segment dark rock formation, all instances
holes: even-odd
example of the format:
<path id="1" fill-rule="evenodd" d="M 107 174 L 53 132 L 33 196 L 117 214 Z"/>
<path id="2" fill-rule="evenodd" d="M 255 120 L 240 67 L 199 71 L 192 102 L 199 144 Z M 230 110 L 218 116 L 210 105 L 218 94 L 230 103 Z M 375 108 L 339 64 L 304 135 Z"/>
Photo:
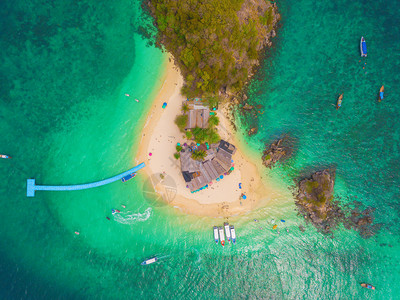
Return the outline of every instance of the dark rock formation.
<path id="1" fill-rule="evenodd" d="M 374 219 L 372 215 L 374 209 L 370 207 L 361 212 L 360 209 L 361 203 L 355 203 L 355 208 L 346 207 L 341 209 L 338 201 L 334 201 L 333 191 L 335 180 L 335 172 L 327 169 L 313 174 L 311 178 L 301 180 L 298 185 L 298 191 L 296 197 L 296 204 L 299 212 L 307 221 L 312 223 L 319 231 L 325 234 L 332 234 L 333 230 L 341 223 L 348 229 L 353 229 L 359 232 L 362 237 L 368 238 L 374 235 L 380 228 L 382 224 L 372 224 Z"/>
<path id="2" fill-rule="evenodd" d="M 251 136 L 257 133 L 258 132 L 258 128 L 254 127 L 252 128 L 248 131 L 248 135 Z"/>
<path id="3" fill-rule="evenodd" d="M 291 156 L 293 152 L 294 142 L 293 140 L 289 138 L 286 134 L 283 138 L 279 139 L 271 144 L 268 149 L 265 150 L 262 157 L 263 164 L 267 167 L 272 168 L 275 164 L 275 163 L 279 161 L 282 162 Z"/>
<path id="4" fill-rule="evenodd" d="M 245 103 L 245 105 L 243 107 L 244 110 L 252 110 L 253 108 L 253 106 L 248 104 L 249 103 Z"/>
<path id="5" fill-rule="evenodd" d="M 335 176 L 334 172 L 332 173 L 328 170 L 324 170 L 319 172 L 314 173 L 310 179 L 305 179 L 299 182 L 298 187 L 298 191 L 296 204 L 300 213 L 316 227 L 320 231 L 324 233 L 332 233 L 332 231 L 338 224 L 344 220 L 345 216 L 341 209 L 335 201 L 333 201 L 333 191 Z"/>

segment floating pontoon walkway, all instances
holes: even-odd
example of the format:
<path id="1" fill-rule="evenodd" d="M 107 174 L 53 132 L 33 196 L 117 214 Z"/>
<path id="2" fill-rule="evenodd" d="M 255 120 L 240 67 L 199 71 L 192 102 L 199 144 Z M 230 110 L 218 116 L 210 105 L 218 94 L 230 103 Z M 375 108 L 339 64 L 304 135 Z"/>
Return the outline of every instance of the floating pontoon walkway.
<path id="1" fill-rule="evenodd" d="M 35 185 L 35 179 L 27 179 L 27 197 L 35 197 L 35 190 L 52 191 L 63 191 L 80 190 L 92 188 L 97 187 L 108 184 L 121 179 L 125 176 L 129 174 L 133 173 L 145 167 L 145 163 L 141 163 L 135 167 L 125 172 L 110 178 L 96 182 L 85 184 L 75 185 L 57 186 Z"/>

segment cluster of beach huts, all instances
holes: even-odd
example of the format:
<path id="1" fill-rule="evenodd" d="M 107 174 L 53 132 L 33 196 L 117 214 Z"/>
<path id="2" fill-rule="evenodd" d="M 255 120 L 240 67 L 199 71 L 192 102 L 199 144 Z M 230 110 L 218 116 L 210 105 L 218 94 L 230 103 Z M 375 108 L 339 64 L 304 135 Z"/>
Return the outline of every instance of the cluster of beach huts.
<path id="1" fill-rule="evenodd" d="M 236 236 L 235 229 L 233 225 L 229 225 L 226 221 L 223 227 L 221 226 L 214 226 L 213 230 L 214 234 L 214 239 L 216 243 L 220 242 L 222 246 L 225 246 L 225 234 L 228 245 L 231 242 L 236 245 Z M 225 228 L 225 232 L 224 234 L 224 230 Z"/>
<path id="2" fill-rule="evenodd" d="M 180 155 L 181 169 L 182 175 L 186 183 L 186 187 L 189 188 L 192 193 L 194 193 L 207 188 L 211 185 L 214 180 L 219 181 L 229 174 L 234 170 L 234 166 L 232 157 L 236 151 L 236 147 L 233 145 L 221 139 L 219 143 L 209 145 L 205 144 L 195 145 L 197 144 L 190 145 L 184 144 L 181 151 Z M 201 161 L 197 161 L 192 158 L 192 151 L 198 150 L 197 149 L 206 151 L 207 156 Z"/>

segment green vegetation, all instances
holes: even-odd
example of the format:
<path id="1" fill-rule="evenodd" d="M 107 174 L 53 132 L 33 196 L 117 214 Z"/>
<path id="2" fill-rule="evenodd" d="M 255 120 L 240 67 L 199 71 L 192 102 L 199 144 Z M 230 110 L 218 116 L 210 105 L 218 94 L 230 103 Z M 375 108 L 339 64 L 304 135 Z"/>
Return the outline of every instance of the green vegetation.
<path id="1" fill-rule="evenodd" d="M 319 184 L 317 181 L 307 181 L 306 184 L 306 192 L 309 194 L 311 194 L 314 189 L 318 188 Z"/>
<path id="2" fill-rule="evenodd" d="M 192 132 L 194 136 L 194 140 L 198 143 L 202 143 L 207 142 L 210 144 L 212 143 L 216 143 L 221 140 L 220 136 L 219 135 L 215 129 L 211 128 L 206 128 L 206 129 L 195 127 L 197 128 L 192 129 Z"/>
<path id="3" fill-rule="evenodd" d="M 193 135 L 191 131 L 186 131 L 185 134 L 187 139 L 192 139 L 193 137 Z"/>
<path id="4" fill-rule="evenodd" d="M 207 97 L 205 100 L 211 111 L 214 108 L 218 108 L 219 101 L 219 97 L 215 96 L 209 96 L 211 97 Z"/>
<path id="5" fill-rule="evenodd" d="M 182 105 L 182 111 L 185 113 L 189 111 L 189 108 L 187 104 L 186 103 Z"/>
<path id="6" fill-rule="evenodd" d="M 178 153 L 174 153 L 174 157 L 175 159 L 179 159 L 180 158 L 180 154 Z"/>
<path id="7" fill-rule="evenodd" d="M 187 125 L 188 117 L 187 115 L 180 115 L 178 116 L 177 116 L 175 120 L 175 124 L 177 125 L 180 130 L 180 131 L 184 132 L 184 128 L 185 129 Z"/>
<path id="8" fill-rule="evenodd" d="M 207 156 L 207 155 L 206 151 L 202 150 L 197 150 L 193 152 L 192 153 L 192 159 L 201 161 L 202 160 Z"/>
<path id="9" fill-rule="evenodd" d="M 178 153 L 182 150 L 182 146 L 178 145 L 176 146 L 176 150 Z"/>
<path id="10" fill-rule="evenodd" d="M 258 57 L 258 50 L 262 48 L 265 38 L 271 29 L 274 18 L 274 11 L 270 4 L 266 4 L 265 0 L 250 1 L 238 0 L 187 0 L 183 1 L 169 0 L 148 0 L 148 6 L 158 29 L 157 45 L 162 44 L 166 50 L 172 53 L 185 79 L 185 84 L 182 91 L 189 98 L 201 96 L 215 96 L 219 90 L 227 89 L 235 93 L 240 91 L 247 80 L 250 71 Z"/>
<path id="11" fill-rule="evenodd" d="M 214 115 L 215 116 L 210 116 L 208 121 L 209 127 L 209 128 L 213 128 L 219 125 L 219 119 L 218 117 Z"/>

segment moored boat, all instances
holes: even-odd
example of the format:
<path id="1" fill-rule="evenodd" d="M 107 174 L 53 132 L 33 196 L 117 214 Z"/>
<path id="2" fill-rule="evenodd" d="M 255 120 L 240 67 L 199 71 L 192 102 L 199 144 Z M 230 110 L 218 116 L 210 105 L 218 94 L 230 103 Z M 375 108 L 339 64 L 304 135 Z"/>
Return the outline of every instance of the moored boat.
<path id="1" fill-rule="evenodd" d="M 213 228 L 214 235 L 214 239 L 216 243 L 217 245 L 219 241 L 218 231 L 218 228 L 219 227 L 215 226 Z"/>
<path id="2" fill-rule="evenodd" d="M 367 55 L 367 49 L 366 42 L 364 38 L 365 37 L 361 37 L 360 46 L 361 57 L 366 57 Z"/>
<path id="3" fill-rule="evenodd" d="M 230 229 L 232 241 L 233 244 L 237 243 L 236 242 L 236 236 L 235 229 L 233 225 L 230 225 Z"/>
<path id="4" fill-rule="evenodd" d="M 11 159 L 12 157 L 8 155 L 0 154 L 0 158 L 7 159 Z"/>
<path id="5" fill-rule="evenodd" d="M 221 226 L 218 228 L 220 241 L 222 246 L 226 245 L 225 244 L 225 241 L 224 232 L 223 228 Z"/>
<path id="6" fill-rule="evenodd" d="M 375 287 L 370 284 L 365 283 L 361 283 L 361 286 L 365 288 L 375 290 Z"/>
<path id="7" fill-rule="evenodd" d="M 153 263 L 157 261 L 158 260 L 157 257 L 153 257 L 153 258 L 148 259 L 142 262 L 141 265 L 148 265 Z"/>
<path id="8" fill-rule="evenodd" d="M 337 104 L 336 109 L 338 110 L 341 106 L 342 104 L 343 94 L 341 94 L 338 99 L 337 102 Z"/>
<path id="9" fill-rule="evenodd" d="M 226 222 L 224 224 L 225 232 L 228 243 L 230 243 L 231 239 L 229 224 Z"/>
<path id="10" fill-rule="evenodd" d="M 379 96 L 379 100 L 378 98 L 379 102 L 384 99 L 384 87 L 383 85 L 380 89 Z"/>
<path id="11" fill-rule="evenodd" d="M 136 175 L 136 173 L 131 173 L 133 174 L 129 174 L 125 176 L 120 180 L 123 182 L 125 182 L 135 177 Z"/>

